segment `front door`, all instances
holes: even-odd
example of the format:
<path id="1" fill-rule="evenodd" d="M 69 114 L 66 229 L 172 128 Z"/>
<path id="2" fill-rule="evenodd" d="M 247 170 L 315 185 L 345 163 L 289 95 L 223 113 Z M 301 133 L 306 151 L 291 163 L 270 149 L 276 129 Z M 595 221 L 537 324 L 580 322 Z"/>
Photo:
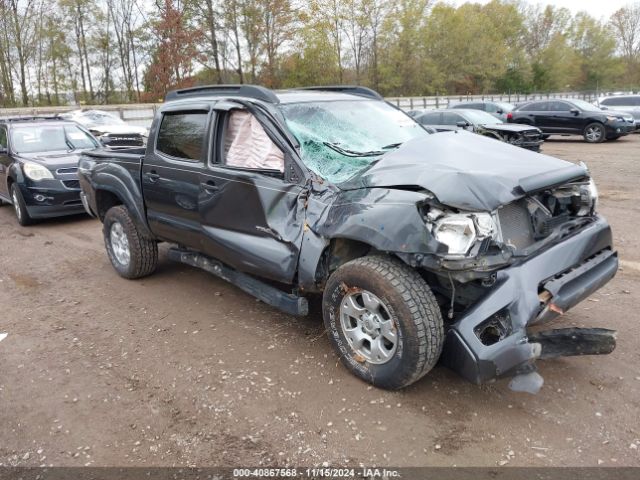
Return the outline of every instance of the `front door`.
<path id="1" fill-rule="evenodd" d="M 549 101 L 549 125 L 555 132 L 564 133 L 580 133 L 582 129 L 581 118 L 571 111 L 573 107 L 569 103 L 562 101 Z"/>
<path id="2" fill-rule="evenodd" d="M 204 168 L 207 155 L 207 146 L 206 137 L 214 116 L 207 106 L 195 105 L 191 107 L 183 107 L 179 110 L 163 112 L 158 129 L 156 144 L 148 146 L 148 152 L 144 160 L 142 171 L 142 183 L 144 198 L 147 209 L 147 217 L 151 231 L 160 238 L 199 250 L 201 243 L 201 234 L 199 204 L 201 189 L 201 174 Z"/>
<path id="3" fill-rule="evenodd" d="M 214 144 L 209 160 L 208 167 L 201 175 L 203 190 L 200 205 L 204 252 L 239 270 L 284 283 L 291 283 L 295 276 L 304 228 L 305 187 L 288 174 L 292 153 L 285 141 L 267 124 L 263 125 L 256 116 L 241 107 L 218 112 L 218 119 Z"/>

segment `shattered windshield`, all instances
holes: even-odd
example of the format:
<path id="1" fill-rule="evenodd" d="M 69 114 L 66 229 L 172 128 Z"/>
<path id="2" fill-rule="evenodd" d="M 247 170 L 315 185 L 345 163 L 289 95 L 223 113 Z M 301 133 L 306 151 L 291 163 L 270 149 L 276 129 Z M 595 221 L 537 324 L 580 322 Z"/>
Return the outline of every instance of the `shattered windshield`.
<path id="1" fill-rule="evenodd" d="M 342 183 L 377 160 L 384 154 L 398 147 L 403 143 L 413 138 L 429 134 L 412 119 L 400 111 L 382 101 L 355 100 L 286 104 L 281 106 L 287 125 L 300 144 L 302 159 L 309 168 L 322 177 L 334 183 Z"/>

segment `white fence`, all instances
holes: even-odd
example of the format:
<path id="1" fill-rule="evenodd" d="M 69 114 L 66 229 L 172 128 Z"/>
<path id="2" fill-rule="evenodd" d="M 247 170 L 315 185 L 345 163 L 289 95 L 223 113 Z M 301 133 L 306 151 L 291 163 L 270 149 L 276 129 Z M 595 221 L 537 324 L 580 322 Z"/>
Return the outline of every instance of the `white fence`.
<path id="1" fill-rule="evenodd" d="M 516 94 L 470 95 L 411 97 L 387 97 L 389 102 L 405 110 L 446 108 L 450 102 L 480 100 L 501 101 L 514 103 L 551 98 L 568 98 L 581 99 L 592 102 L 597 98 L 595 93 L 572 92 L 566 93 L 525 94 Z M 106 105 L 82 106 L 83 109 L 96 109 L 114 112 L 125 121 L 131 124 L 148 127 L 154 117 L 158 104 L 123 104 L 121 105 Z M 42 107 L 4 108 L 0 109 L 0 117 L 15 116 L 35 116 L 52 115 L 67 112 L 78 109 L 78 106 L 65 106 L 63 107 Z"/>

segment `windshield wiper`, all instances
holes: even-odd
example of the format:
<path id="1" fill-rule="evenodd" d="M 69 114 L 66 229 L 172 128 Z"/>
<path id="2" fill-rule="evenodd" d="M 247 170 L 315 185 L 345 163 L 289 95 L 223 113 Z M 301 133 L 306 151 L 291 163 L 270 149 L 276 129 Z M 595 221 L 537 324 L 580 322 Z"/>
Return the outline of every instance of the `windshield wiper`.
<path id="1" fill-rule="evenodd" d="M 383 149 L 394 149 L 399 147 L 405 142 L 397 142 L 399 143 L 394 143 L 387 145 L 383 147 L 381 148 Z"/>
<path id="2" fill-rule="evenodd" d="M 366 157 L 379 156 L 384 154 L 388 152 L 383 150 L 371 151 L 366 151 L 362 152 L 345 149 L 336 144 L 331 143 L 327 142 L 323 142 L 323 146 L 324 145 L 343 155 L 350 157 Z"/>

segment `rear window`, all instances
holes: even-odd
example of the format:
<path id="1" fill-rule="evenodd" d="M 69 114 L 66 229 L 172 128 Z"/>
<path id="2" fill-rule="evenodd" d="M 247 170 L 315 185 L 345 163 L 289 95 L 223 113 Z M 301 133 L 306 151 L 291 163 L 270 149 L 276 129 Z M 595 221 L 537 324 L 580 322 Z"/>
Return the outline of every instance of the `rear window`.
<path id="1" fill-rule="evenodd" d="M 164 114 L 159 130 L 156 147 L 157 151 L 169 156 L 181 159 L 193 161 L 202 161 L 205 142 L 205 135 L 208 113 L 205 111 L 190 111 L 186 112 L 170 112 Z"/>

